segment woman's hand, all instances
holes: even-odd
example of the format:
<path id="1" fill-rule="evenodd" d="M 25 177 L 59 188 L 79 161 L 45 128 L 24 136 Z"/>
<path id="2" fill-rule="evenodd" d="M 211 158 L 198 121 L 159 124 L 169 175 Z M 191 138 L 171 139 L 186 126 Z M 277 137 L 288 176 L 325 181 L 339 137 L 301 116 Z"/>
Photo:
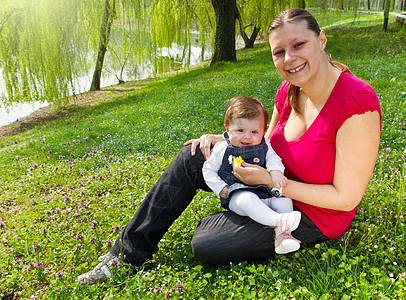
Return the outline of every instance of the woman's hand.
<path id="1" fill-rule="evenodd" d="M 242 162 L 240 166 L 233 165 L 233 174 L 240 180 L 247 185 L 252 186 L 256 186 L 260 184 L 269 186 L 270 188 L 274 187 L 272 181 L 271 177 L 266 169 L 257 165 L 251 164 L 245 163 L 247 162 Z"/>
<path id="2" fill-rule="evenodd" d="M 221 198 L 227 199 L 228 197 L 228 186 L 225 186 L 221 191 L 219 195 Z"/>
<path id="3" fill-rule="evenodd" d="M 184 143 L 184 146 L 191 145 L 191 152 L 192 156 L 194 156 L 196 152 L 196 148 L 200 145 L 200 149 L 202 153 L 206 160 L 209 158 L 212 150 L 212 145 L 213 147 L 216 143 L 224 140 L 223 136 L 221 135 L 205 134 L 206 135 L 202 135 L 199 139 L 192 139 Z"/>

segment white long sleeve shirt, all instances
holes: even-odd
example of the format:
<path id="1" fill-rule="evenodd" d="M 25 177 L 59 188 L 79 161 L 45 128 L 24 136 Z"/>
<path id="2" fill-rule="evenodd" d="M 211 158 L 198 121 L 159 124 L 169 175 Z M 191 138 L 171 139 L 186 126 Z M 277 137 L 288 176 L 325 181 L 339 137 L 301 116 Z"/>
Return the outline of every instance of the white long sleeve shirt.
<path id="1" fill-rule="evenodd" d="M 206 160 L 203 166 L 202 172 L 206 183 L 213 192 L 218 196 L 223 188 L 228 185 L 219 177 L 218 172 L 222 164 L 224 154 L 226 149 L 228 145 L 226 141 L 223 141 L 216 143 L 208 160 Z M 273 149 L 268 139 L 265 139 L 266 145 L 268 146 L 268 150 L 266 156 L 266 168 L 268 172 L 272 170 L 278 170 L 284 173 L 284 166 L 280 157 L 276 153 Z"/>

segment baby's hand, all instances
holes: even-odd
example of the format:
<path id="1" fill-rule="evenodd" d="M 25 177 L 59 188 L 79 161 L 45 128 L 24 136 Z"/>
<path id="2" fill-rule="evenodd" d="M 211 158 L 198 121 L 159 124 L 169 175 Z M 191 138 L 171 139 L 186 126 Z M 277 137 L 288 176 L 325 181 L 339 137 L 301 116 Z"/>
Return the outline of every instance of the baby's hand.
<path id="1" fill-rule="evenodd" d="M 226 199 L 228 198 L 228 186 L 225 186 L 221 191 L 219 195 L 221 198 Z"/>
<path id="2" fill-rule="evenodd" d="M 279 188 L 277 189 L 283 188 L 287 185 L 288 181 L 286 177 L 283 174 L 283 173 L 278 170 L 271 170 L 270 173 L 271 177 L 274 187 Z"/>

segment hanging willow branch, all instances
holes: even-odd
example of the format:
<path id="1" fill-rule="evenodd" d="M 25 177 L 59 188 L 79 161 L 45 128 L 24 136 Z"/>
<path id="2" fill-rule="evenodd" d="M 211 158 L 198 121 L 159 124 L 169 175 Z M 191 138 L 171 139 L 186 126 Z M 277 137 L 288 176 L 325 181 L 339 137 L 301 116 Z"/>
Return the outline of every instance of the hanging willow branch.
<path id="1" fill-rule="evenodd" d="M 0 24 L 0 33 L 1 35 L 4 26 L 8 19 L 10 19 L 12 15 L 23 10 L 22 8 L 14 8 L 14 7 L 10 9 L 10 10 L 1 21 Z"/>
<path id="2" fill-rule="evenodd" d="M 102 62 L 102 52 L 106 59 L 110 59 L 107 49 L 117 47 L 126 47 L 131 44 L 124 40 L 117 41 L 113 44 L 108 46 L 108 41 L 114 38 L 108 34 L 114 29 L 112 20 L 116 13 L 110 9 L 114 7 L 117 11 L 116 21 L 119 26 L 128 32 L 127 36 L 137 42 L 135 47 L 130 47 L 123 51 L 130 57 L 129 61 L 135 64 L 147 57 L 150 50 L 150 43 L 147 34 L 149 26 L 146 17 L 149 13 L 148 0 L 115 0 L 103 1 L 101 6 L 100 0 L 43 0 L 39 1 L 17 0 L 0 0 L 0 79 L 0 104 L 6 106 L 19 102 L 31 102 L 43 99 L 49 103 L 58 105 L 66 102 L 69 96 L 83 90 L 83 81 L 91 68 L 95 66 L 94 87 L 99 85 L 97 77 L 102 74 L 104 65 L 99 63 L 92 66 L 91 62 L 97 61 Z M 102 22 L 107 3 L 110 7 L 108 22 Z M 89 81 L 86 85 L 91 86 Z"/>

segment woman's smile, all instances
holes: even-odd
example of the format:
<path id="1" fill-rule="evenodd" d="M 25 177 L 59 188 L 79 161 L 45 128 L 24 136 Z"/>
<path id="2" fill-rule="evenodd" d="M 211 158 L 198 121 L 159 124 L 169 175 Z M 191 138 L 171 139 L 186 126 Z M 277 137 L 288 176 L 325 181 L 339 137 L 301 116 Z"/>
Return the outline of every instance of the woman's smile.
<path id="1" fill-rule="evenodd" d="M 326 40 L 324 32 L 317 35 L 312 31 L 308 29 L 306 23 L 302 22 L 287 23 L 272 32 L 269 36 L 269 42 L 275 65 L 282 77 L 294 85 L 302 88 L 315 86 L 319 80 L 324 80 L 323 76 L 319 71 L 320 65 L 325 59 L 324 48 Z"/>
<path id="2" fill-rule="evenodd" d="M 287 73 L 288 71 L 291 75 L 292 74 L 296 73 L 302 70 L 306 65 L 306 63 L 303 64 L 298 67 L 291 69 L 287 70 Z"/>

